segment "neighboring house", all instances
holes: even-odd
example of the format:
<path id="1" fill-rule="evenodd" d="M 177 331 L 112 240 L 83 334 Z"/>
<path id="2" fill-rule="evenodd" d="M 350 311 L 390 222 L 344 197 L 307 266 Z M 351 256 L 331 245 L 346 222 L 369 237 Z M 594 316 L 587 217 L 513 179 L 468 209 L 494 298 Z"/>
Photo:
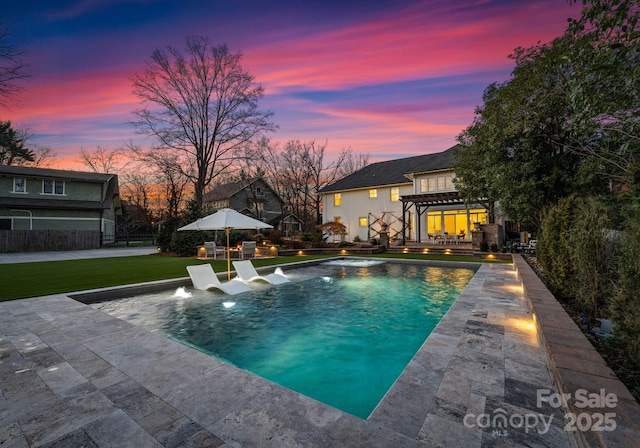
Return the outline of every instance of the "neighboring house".
<path id="1" fill-rule="evenodd" d="M 282 217 L 283 201 L 275 191 L 261 178 L 253 178 L 225 184 L 221 184 L 204 194 L 203 199 L 203 204 L 205 208 L 215 211 L 225 208 L 230 208 L 277 227 Z"/>
<path id="2" fill-rule="evenodd" d="M 121 214 L 118 180 L 117 175 L 16 166 L 0 165 L 0 230 L 91 230 L 100 232 L 104 243 L 112 242 L 115 235 L 115 216 Z"/>
<path id="3" fill-rule="evenodd" d="M 323 222 L 335 221 L 346 225 L 346 240 L 378 238 L 381 231 L 386 231 L 391 239 L 406 239 L 425 242 L 430 234 L 454 233 L 465 232 L 465 239 L 470 240 L 474 222 L 486 223 L 486 209 L 480 205 L 467 207 L 456 191 L 453 181 L 455 174 L 452 169 L 454 151 L 460 147 L 457 145 L 443 152 L 381 162 L 371 164 L 339 180 L 323 189 Z"/>

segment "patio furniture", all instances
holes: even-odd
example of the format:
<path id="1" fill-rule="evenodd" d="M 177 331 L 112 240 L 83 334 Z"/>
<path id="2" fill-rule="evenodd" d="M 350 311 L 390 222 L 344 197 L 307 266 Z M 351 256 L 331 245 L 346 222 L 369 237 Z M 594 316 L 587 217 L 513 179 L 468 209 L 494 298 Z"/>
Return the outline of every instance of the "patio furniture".
<path id="1" fill-rule="evenodd" d="M 256 258 L 256 241 L 243 241 L 240 247 L 238 248 L 239 252 L 238 258 L 242 260 L 246 258 Z"/>
<path id="2" fill-rule="evenodd" d="M 195 265 L 186 267 L 193 284 L 196 289 L 203 290 L 218 289 L 229 295 L 233 295 L 245 292 L 251 291 L 251 288 L 241 281 L 236 278 L 222 284 L 210 264 L 203 264 L 201 265 Z"/>
<path id="3" fill-rule="evenodd" d="M 224 247 L 220 247 L 216 245 L 215 241 L 212 241 L 208 242 L 204 242 L 204 245 L 206 253 L 205 258 L 209 258 L 210 257 L 216 260 L 219 253 L 223 258 L 225 255 L 225 249 Z"/>
<path id="4" fill-rule="evenodd" d="M 236 271 L 238 279 L 246 283 L 253 281 L 261 280 L 276 285 L 286 283 L 291 281 L 280 270 L 263 276 L 258 274 L 258 273 L 250 260 L 246 260 L 244 261 L 234 261 L 233 265 Z"/>
<path id="5" fill-rule="evenodd" d="M 537 240 L 534 239 L 530 240 L 528 245 L 524 247 L 523 251 L 524 251 L 525 254 L 535 255 L 536 241 Z"/>

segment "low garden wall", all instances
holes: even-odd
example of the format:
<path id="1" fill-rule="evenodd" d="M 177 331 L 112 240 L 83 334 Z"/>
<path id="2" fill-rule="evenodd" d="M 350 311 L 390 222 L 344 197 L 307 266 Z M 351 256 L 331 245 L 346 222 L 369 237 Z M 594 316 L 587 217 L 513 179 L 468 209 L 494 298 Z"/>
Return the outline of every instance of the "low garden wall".
<path id="1" fill-rule="evenodd" d="M 513 254 L 514 266 L 522 283 L 526 300 L 533 315 L 540 342 L 545 349 L 551 373 L 559 392 L 564 395 L 566 404 L 565 413 L 567 428 L 575 437 L 575 441 L 579 447 L 627 447 L 636 446 L 640 440 L 640 406 L 624 384 L 619 380 L 574 321 L 555 298 L 522 256 L 518 254 Z"/>

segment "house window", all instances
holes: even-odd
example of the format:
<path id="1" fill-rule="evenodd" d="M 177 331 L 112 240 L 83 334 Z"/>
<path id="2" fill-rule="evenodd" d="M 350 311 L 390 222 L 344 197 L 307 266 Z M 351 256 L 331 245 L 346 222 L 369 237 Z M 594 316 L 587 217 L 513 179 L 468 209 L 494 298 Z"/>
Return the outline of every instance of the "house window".
<path id="1" fill-rule="evenodd" d="M 368 218 L 366 217 L 360 217 L 359 220 L 359 226 L 362 227 L 367 227 L 368 225 Z"/>
<path id="2" fill-rule="evenodd" d="M 64 195 L 64 181 L 56 180 L 43 180 L 42 194 Z"/>
<path id="3" fill-rule="evenodd" d="M 334 206 L 338 207 L 339 206 L 341 205 L 341 193 L 335 193 L 334 196 Z"/>
<path id="4" fill-rule="evenodd" d="M 390 198 L 391 202 L 395 202 L 399 201 L 400 194 L 399 193 L 399 187 L 392 187 L 390 191 Z"/>
<path id="5" fill-rule="evenodd" d="M 452 174 L 447 176 L 439 176 L 437 179 L 437 190 L 440 191 L 450 191 L 454 189 L 453 182 L 453 178 Z"/>
<path id="6" fill-rule="evenodd" d="M 453 176 L 449 175 L 447 176 L 445 176 L 445 189 L 448 191 L 450 191 L 454 189 L 453 182 Z"/>
<path id="7" fill-rule="evenodd" d="M 482 224 L 486 224 L 487 222 L 487 214 L 486 210 L 480 209 L 473 209 L 469 211 L 469 218 L 471 223 L 473 223 L 478 222 Z"/>
<path id="8" fill-rule="evenodd" d="M 427 212 L 427 229 L 428 233 L 433 234 L 437 234 L 442 233 L 442 212 Z"/>
<path id="9" fill-rule="evenodd" d="M 256 187 L 256 196 L 264 196 L 264 193 L 260 187 Z"/>
<path id="10" fill-rule="evenodd" d="M 431 193 L 436 191 L 436 179 L 432 177 L 431 178 L 421 179 L 420 182 L 420 186 L 421 192 L 425 193 L 427 192 L 431 192 Z"/>
<path id="11" fill-rule="evenodd" d="M 14 178 L 13 192 L 18 193 L 26 193 L 26 179 L 24 178 Z"/>
<path id="12" fill-rule="evenodd" d="M 338 224 L 342 224 L 342 218 L 340 216 L 336 216 L 335 218 L 334 216 L 334 222 Z"/>
<path id="13" fill-rule="evenodd" d="M 369 192 L 369 198 L 377 198 L 377 189 L 370 189 Z"/>

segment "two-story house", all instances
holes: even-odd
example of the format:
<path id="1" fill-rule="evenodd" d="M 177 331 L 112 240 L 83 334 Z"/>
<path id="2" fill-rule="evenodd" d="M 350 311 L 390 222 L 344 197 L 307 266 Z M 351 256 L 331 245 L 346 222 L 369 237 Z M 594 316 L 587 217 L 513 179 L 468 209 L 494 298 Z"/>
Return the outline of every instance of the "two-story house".
<path id="1" fill-rule="evenodd" d="M 216 211 L 224 208 L 230 208 L 277 227 L 282 217 L 283 202 L 279 195 L 274 191 L 264 179 L 259 178 L 245 179 L 235 182 L 218 185 L 203 195 L 203 203 L 204 207 L 212 211 Z"/>
<path id="2" fill-rule="evenodd" d="M 460 147 L 456 145 L 443 152 L 381 162 L 371 164 L 339 180 L 323 189 L 323 222 L 335 221 L 346 225 L 346 240 L 377 238 L 382 231 L 386 231 L 391 239 L 421 241 L 426 241 L 431 234 L 459 234 L 464 231 L 464 240 L 470 240 L 474 222 L 486 223 L 487 215 L 482 205 L 466 206 L 456 191 L 453 180 L 456 176 L 453 170 L 454 152 Z"/>
<path id="3" fill-rule="evenodd" d="M 113 242 L 115 234 L 115 216 L 121 214 L 118 180 L 117 175 L 18 166 L 0 165 L 0 230 L 91 230 L 100 232 L 103 243 Z"/>

